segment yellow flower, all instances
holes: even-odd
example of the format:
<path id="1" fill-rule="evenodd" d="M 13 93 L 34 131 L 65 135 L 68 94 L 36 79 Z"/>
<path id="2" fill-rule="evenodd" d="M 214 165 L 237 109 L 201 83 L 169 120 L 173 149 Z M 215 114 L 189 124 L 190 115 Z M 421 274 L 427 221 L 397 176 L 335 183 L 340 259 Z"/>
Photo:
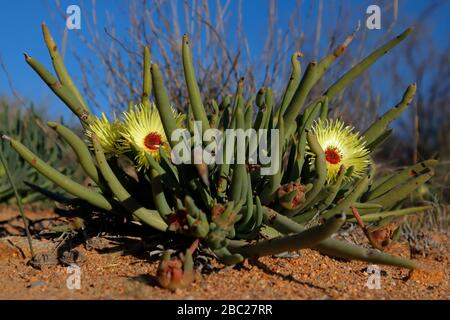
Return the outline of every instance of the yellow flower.
<path id="1" fill-rule="evenodd" d="M 312 129 L 317 138 L 319 143 L 324 151 L 327 171 L 327 182 L 329 183 L 335 180 L 342 164 L 348 169 L 352 166 L 351 176 L 343 178 L 346 180 L 361 177 L 365 171 L 370 162 L 369 153 L 365 146 L 365 141 L 359 132 L 355 132 L 353 127 L 347 126 L 342 122 L 338 120 L 328 120 L 322 121 L 319 119 L 314 124 Z M 314 164 L 314 154 L 307 152 L 312 155 L 311 164 Z"/>
<path id="2" fill-rule="evenodd" d="M 93 132 L 96 135 L 102 147 L 104 153 L 107 158 L 120 154 L 119 146 L 119 142 L 121 138 L 120 129 L 122 125 L 119 120 L 115 119 L 111 123 L 103 112 L 101 117 L 97 118 L 91 123 L 86 131 L 86 135 L 90 138 Z M 92 144 L 90 141 L 90 147 Z"/>
<path id="3" fill-rule="evenodd" d="M 166 136 L 164 130 L 158 111 L 153 103 L 149 108 L 140 104 L 123 113 L 123 126 L 121 127 L 122 143 L 122 151 L 127 152 L 131 151 L 135 153 L 135 158 L 138 169 L 147 168 L 151 165 L 146 155 L 149 155 L 159 162 L 160 158 L 160 150 L 168 154 L 170 151 L 170 146 Z M 183 119 L 182 115 L 173 111 L 177 124 L 180 125 Z"/>

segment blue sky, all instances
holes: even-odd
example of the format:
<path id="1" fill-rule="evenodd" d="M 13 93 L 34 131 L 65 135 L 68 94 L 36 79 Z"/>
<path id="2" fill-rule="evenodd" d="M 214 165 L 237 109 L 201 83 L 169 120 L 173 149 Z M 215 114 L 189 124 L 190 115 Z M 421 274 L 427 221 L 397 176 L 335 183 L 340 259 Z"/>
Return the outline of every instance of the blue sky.
<path id="1" fill-rule="evenodd" d="M 51 117 L 68 116 L 62 104 L 39 79 L 24 61 L 22 53 L 26 52 L 35 57 L 50 69 L 51 64 L 41 33 L 40 25 L 44 20 L 48 23 L 58 44 L 61 40 L 61 31 L 64 27 L 65 22 L 63 18 L 57 11 L 53 0 L 17 0 L 13 1 L 2 1 L 0 13 L 0 37 L 1 41 L 0 54 L 9 74 L 15 90 L 22 96 L 38 103 L 48 103 L 51 113 Z M 267 1 L 261 0 L 242 0 L 244 34 L 247 35 L 252 53 L 257 57 L 261 52 L 265 35 L 261 31 L 267 23 Z M 426 26 L 430 30 L 431 38 L 428 40 L 438 48 L 444 48 L 448 43 L 450 27 L 450 1 L 440 0 L 446 4 L 436 13 Z M 127 28 L 126 8 L 127 1 L 120 1 L 97 0 L 96 10 L 99 18 L 98 25 L 102 26 L 106 24 L 106 10 L 113 16 L 116 22 L 116 27 L 119 32 Z M 420 15 L 430 2 L 423 0 L 399 0 L 399 14 L 402 22 L 394 28 L 400 32 Z M 354 8 L 349 16 L 344 18 L 356 21 L 365 18 L 365 8 L 372 3 L 378 3 L 382 9 L 388 1 L 342 0 L 343 4 Z M 324 28 L 331 28 L 339 24 L 336 20 L 337 10 L 336 6 L 327 6 L 328 0 L 324 0 Z M 278 17 L 281 25 L 288 17 L 295 4 L 293 0 L 281 0 L 277 3 Z M 303 6 L 314 8 L 309 13 L 305 12 L 305 18 L 302 23 L 309 23 L 304 29 L 313 28 L 316 1 L 305 0 Z M 90 14 L 92 9 L 89 1 L 61 0 L 62 7 L 66 8 L 70 4 L 79 4 L 82 8 L 82 15 Z M 67 55 L 65 59 L 68 69 L 75 80 L 81 76 L 74 58 Z M 11 95 L 11 91 L 4 71 L 0 69 L 0 95 Z M 78 31 L 69 31 L 69 41 L 78 48 L 80 56 L 88 51 L 71 32 L 83 32 L 84 23 L 82 19 L 82 29 Z M 375 39 L 385 31 L 379 30 L 369 35 Z M 232 7 L 238 6 L 238 1 L 232 1 Z M 233 42 L 233 33 L 228 40 Z M 216 1 L 211 1 L 212 6 Z M 346 29 L 344 34 L 349 33 Z"/>

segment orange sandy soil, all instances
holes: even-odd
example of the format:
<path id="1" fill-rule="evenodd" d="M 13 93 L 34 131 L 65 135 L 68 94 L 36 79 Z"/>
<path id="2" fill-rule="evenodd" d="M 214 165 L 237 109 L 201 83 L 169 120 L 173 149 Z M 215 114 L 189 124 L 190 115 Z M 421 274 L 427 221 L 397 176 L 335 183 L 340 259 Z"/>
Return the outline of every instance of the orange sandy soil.
<path id="1" fill-rule="evenodd" d="M 75 247 L 87 257 L 81 265 L 81 290 L 70 290 L 66 287 L 67 269 L 62 266 L 51 266 L 38 270 L 26 265 L 30 255 L 25 237 L 14 234 L 19 232 L 21 224 L 16 210 L 3 207 L 0 210 L 0 230 L 4 235 L 0 240 L 0 299 L 446 299 L 450 299 L 448 235 L 440 233 L 430 233 L 426 235 L 441 245 L 439 249 L 433 249 L 428 252 L 412 257 L 423 262 L 428 267 L 427 271 L 413 271 L 392 267 L 381 266 L 381 289 L 368 289 L 366 284 L 370 274 L 366 273 L 367 263 L 355 261 L 351 262 L 335 260 L 311 250 L 300 250 L 297 258 L 265 257 L 253 262 L 246 261 L 243 265 L 236 267 L 225 267 L 213 260 L 213 271 L 198 275 L 196 282 L 186 289 L 179 289 L 173 292 L 158 287 L 155 275 L 158 262 L 150 259 L 147 251 L 125 250 L 110 245 L 103 253 L 95 250 L 86 250 L 82 244 Z M 33 223 L 48 223 L 57 216 L 51 211 L 34 209 L 26 213 Z M 387 251 L 400 256 L 411 257 L 409 245 L 405 242 L 393 244 Z M 47 252 L 56 246 L 54 241 L 33 239 L 35 252 Z M 132 239 L 137 243 L 140 239 Z"/>

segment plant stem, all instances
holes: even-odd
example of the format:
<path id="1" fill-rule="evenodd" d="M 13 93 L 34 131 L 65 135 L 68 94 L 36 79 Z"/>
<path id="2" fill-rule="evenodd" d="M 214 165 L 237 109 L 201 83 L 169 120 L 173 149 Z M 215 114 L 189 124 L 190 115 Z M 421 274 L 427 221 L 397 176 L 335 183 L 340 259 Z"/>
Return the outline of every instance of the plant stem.
<path id="1" fill-rule="evenodd" d="M 5 169 L 7 176 L 15 195 L 21 216 L 21 217 L 23 221 L 26 234 L 29 245 L 30 251 L 32 258 L 35 256 L 33 248 L 32 243 L 31 235 L 29 231 L 29 225 L 23 209 L 22 202 L 21 198 L 18 192 L 15 184 L 13 180 L 6 160 L 3 154 L 3 152 L 0 147 L 0 159 Z"/>

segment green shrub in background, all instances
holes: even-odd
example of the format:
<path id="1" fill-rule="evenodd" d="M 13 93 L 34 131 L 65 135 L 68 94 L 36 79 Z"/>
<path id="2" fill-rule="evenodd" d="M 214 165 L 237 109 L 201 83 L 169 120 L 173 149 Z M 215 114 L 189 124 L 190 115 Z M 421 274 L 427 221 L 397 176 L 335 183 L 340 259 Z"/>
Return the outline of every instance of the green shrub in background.
<path id="1" fill-rule="evenodd" d="M 78 166 L 74 160 L 70 161 L 73 153 L 64 141 L 57 141 L 57 136 L 50 130 L 42 125 L 43 121 L 36 113 L 33 106 L 26 110 L 22 110 L 15 104 L 5 100 L 0 101 L 0 130 L 1 134 L 17 137 L 22 141 L 37 155 L 48 163 L 62 172 L 66 175 L 72 177 Z M 46 197 L 33 186 L 57 192 L 64 192 L 64 190 L 53 184 L 37 172 L 21 157 L 15 152 L 9 148 L 7 143 L 0 141 L 0 147 L 5 157 L 12 175 L 15 184 L 21 197 L 23 203 L 30 203 L 46 199 Z M 0 203 L 16 203 L 16 198 L 6 175 L 5 169 L 2 164 L 0 167 Z"/>

